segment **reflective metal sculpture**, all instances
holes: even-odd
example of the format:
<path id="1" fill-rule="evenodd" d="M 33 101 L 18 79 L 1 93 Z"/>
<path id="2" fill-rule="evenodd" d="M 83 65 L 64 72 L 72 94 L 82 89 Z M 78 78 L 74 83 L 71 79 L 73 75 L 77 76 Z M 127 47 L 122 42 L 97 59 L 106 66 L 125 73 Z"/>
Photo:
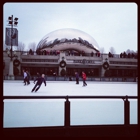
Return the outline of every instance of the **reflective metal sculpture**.
<path id="1" fill-rule="evenodd" d="M 47 49 L 51 48 L 55 49 L 55 48 L 58 44 L 59 46 L 60 44 L 63 51 L 64 42 L 66 46 L 66 44 L 70 44 L 73 43 L 73 44 L 76 43 L 81 45 L 79 46 L 84 46 L 88 48 L 93 49 L 97 51 L 98 51 L 99 46 L 98 45 L 96 41 L 91 36 L 84 32 L 76 29 L 68 28 L 63 28 L 65 29 L 60 29 L 52 32 L 43 37 L 40 42 L 39 42 L 37 46 L 37 50 Z M 74 47 L 76 47 L 75 45 Z M 65 46 L 65 48 L 66 50 L 66 48 Z M 67 50 L 68 49 L 69 49 L 68 47 Z M 68 45 L 67 46 L 69 47 Z"/>

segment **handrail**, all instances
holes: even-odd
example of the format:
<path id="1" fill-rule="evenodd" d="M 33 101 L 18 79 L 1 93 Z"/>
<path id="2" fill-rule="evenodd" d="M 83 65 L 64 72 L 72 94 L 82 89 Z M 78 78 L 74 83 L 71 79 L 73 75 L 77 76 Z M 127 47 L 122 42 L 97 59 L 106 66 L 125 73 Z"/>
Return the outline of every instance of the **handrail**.
<path id="1" fill-rule="evenodd" d="M 65 127 L 69 127 L 70 125 L 70 103 L 69 99 L 123 99 L 124 103 L 124 125 L 129 125 L 130 123 L 130 105 L 128 99 L 138 99 L 138 96 L 127 96 L 129 95 L 123 96 L 67 96 L 69 95 L 65 96 L 4 96 L 3 94 L 3 100 L 6 99 L 66 99 L 64 108 L 65 108 L 64 113 L 64 123 Z M 4 111 L 4 100 L 3 102 L 3 113 Z"/>
<path id="2" fill-rule="evenodd" d="M 3 96 L 3 99 L 68 99 L 66 98 L 71 99 L 82 99 L 80 98 L 85 99 L 90 99 L 88 98 L 98 99 L 126 99 L 127 98 L 132 99 L 136 99 L 139 97 L 135 96 L 126 96 L 128 95 L 124 96 L 89 96 L 91 95 L 87 96 L 43 96 L 45 95 L 41 96 L 11 96 L 7 95 L 9 96 Z"/>

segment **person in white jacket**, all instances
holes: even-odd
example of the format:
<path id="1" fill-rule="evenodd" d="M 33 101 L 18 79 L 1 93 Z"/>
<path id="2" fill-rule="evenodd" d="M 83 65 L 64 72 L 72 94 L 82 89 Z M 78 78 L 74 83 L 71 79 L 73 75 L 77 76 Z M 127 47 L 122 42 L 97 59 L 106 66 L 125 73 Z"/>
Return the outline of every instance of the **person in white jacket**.
<path id="1" fill-rule="evenodd" d="M 27 74 L 25 70 L 23 70 L 23 75 L 24 81 L 24 85 L 27 85 L 28 83 L 27 78 Z"/>

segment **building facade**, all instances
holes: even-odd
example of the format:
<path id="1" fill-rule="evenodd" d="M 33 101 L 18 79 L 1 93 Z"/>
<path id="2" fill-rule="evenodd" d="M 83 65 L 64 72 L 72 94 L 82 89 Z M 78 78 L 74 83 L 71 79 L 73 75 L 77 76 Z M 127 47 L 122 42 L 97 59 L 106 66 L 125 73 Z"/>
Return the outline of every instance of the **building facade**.
<path id="1" fill-rule="evenodd" d="M 76 70 L 81 76 L 82 70 L 86 73 L 88 77 L 137 77 L 137 58 L 136 54 L 110 54 L 112 53 L 105 54 L 101 54 L 99 50 L 99 46 L 97 42 L 92 37 L 85 33 L 81 31 L 73 29 L 62 29 L 50 33 L 43 37 L 37 46 L 36 53 L 31 50 L 27 52 L 20 52 L 16 51 L 17 58 L 13 61 L 14 69 L 14 75 L 22 75 L 22 70 L 27 68 L 32 76 L 36 75 L 37 72 L 42 73 L 48 76 L 54 76 L 55 73 L 58 76 L 75 76 Z M 4 75 L 8 75 L 10 59 L 7 55 L 7 51 L 3 51 L 4 66 L 3 73 Z"/>

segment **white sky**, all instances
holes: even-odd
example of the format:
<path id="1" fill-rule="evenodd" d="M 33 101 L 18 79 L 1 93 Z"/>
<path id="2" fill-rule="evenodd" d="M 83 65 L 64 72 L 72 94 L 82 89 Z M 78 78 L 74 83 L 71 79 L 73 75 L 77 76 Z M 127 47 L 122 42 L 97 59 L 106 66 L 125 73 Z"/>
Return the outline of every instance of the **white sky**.
<path id="1" fill-rule="evenodd" d="M 8 27 L 8 17 L 12 15 L 14 18 L 17 17 L 19 18 L 18 23 L 18 41 L 24 43 L 27 49 L 30 43 L 34 43 L 38 44 L 41 39 L 47 34 L 53 31 L 64 28 L 71 28 L 80 30 L 87 33 L 95 39 L 98 44 L 100 48 L 104 48 L 104 52 L 108 53 L 112 46 L 115 50 L 117 54 L 119 54 L 129 49 L 137 52 L 138 45 L 137 47 L 137 36 L 138 32 L 137 31 L 138 24 L 137 18 L 138 20 L 138 9 L 137 4 L 132 2 L 122 3 L 96 3 L 92 2 L 88 3 L 34 3 L 18 3 L 14 2 L 12 3 L 5 3 L 3 6 L 3 40 L 5 40 L 5 28 Z"/>

